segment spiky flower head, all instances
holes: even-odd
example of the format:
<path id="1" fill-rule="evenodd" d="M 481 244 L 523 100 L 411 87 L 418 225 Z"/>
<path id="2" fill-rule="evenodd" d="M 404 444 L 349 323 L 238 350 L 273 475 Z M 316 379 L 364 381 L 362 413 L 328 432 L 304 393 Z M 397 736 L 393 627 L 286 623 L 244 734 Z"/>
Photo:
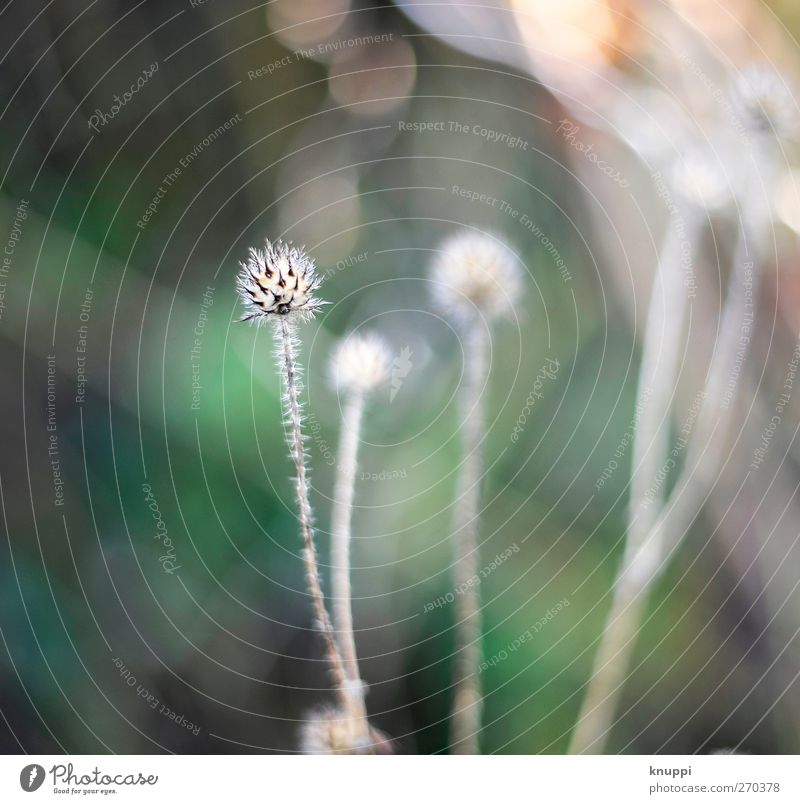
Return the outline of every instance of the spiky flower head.
<path id="1" fill-rule="evenodd" d="M 319 286 L 321 280 L 316 276 L 314 262 L 303 250 L 280 241 L 271 242 L 266 240 L 264 249 L 250 248 L 246 262 L 240 263 L 241 267 L 237 282 L 238 291 L 247 312 L 241 320 L 259 320 L 268 316 L 282 316 L 298 314 L 309 317 L 324 303 L 314 295 Z"/>
<path id="2" fill-rule="evenodd" d="M 799 120 L 798 107 L 791 88 L 781 74 L 768 65 L 751 65 L 740 73 L 735 82 L 734 89 L 734 101 L 746 127 L 750 130 L 759 133 L 773 133 L 779 137 L 790 137 L 797 134 Z"/>
<path id="3" fill-rule="evenodd" d="M 338 709 L 327 707 L 315 711 L 302 726 L 300 744 L 302 753 L 316 755 L 367 755 L 392 753 L 391 742 L 386 735 L 369 725 L 365 726 L 364 719 L 355 718 Z"/>
<path id="4" fill-rule="evenodd" d="M 479 313 L 491 318 L 508 313 L 520 293 L 522 285 L 518 260 L 507 244 L 497 237 L 478 232 L 465 232 L 450 236 L 442 244 L 433 262 L 431 274 L 434 298 L 445 310 L 459 317 L 470 317 Z"/>
<path id="5" fill-rule="evenodd" d="M 365 393 L 377 388 L 388 380 L 391 360 L 389 350 L 384 340 L 374 333 L 360 334 L 354 333 L 345 338 L 336 349 L 331 362 L 331 374 L 335 386 L 342 391 L 353 391 Z"/>

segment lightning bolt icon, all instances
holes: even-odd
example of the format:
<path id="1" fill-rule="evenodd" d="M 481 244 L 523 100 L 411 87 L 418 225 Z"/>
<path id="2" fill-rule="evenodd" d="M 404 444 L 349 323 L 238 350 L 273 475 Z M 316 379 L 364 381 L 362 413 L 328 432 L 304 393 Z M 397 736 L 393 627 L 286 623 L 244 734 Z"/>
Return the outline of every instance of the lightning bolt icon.
<path id="1" fill-rule="evenodd" d="M 32 767 L 30 772 L 29 781 L 29 788 L 32 787 L 33 783 L 37 777 L 38 773 L 38 769 L 36 767 Z"/>
<path id="2" fill-rule="evenodd" d="M 397 357 L 393 361 L 391 372 L 391 381 L 390 402 L 392 402 L 403 384 L 403 380 L 407 377 L 411 370 L 412 366 L 411 357 L 413 353 L 409 346 L 405 346 Z"/>

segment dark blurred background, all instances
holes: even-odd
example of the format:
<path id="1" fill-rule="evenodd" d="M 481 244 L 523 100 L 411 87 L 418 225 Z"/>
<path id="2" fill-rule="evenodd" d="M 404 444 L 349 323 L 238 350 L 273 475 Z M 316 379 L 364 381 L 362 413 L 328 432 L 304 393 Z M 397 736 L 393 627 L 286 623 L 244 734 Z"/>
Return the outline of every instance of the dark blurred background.
<path id="1" fill-rule="evenodd" d="M 242 324 L 233 279 L 248 246 L 278 236 L 305 245 L 326 277 L 321 295 L 332 304 L 302 331 L 308 398 L 309 451 L 321 556 L 327 561 L 329 508 L 340 407 L 326 367 L 335 338 L 357 328 L 379 330 L 394 350 L 395 382 L 368 410 L 357 486 L 353 579 L 357 639 L 372 717 L 404 753 L 445 752 L 450 699 L 453 605 L 428 605 L 453 591 L 448 533 L 459 448 L 456 398 L 463 357 L 457 333 L 432 305 L 426 278 L 433 248 L 451 231 L 471 226 L 504 235 L 528 270 L 515 318 L 493 331 L 481 555 L 483 616 L 484 753 L 563 752 L 578 709 L 622 546 L 631 449 L 619 449 L 633 417 L 641 326 L 666 214 L 654 199 L 651 165 L 632 143 L 649 121 L 629 119 L 586 76 L 609 68 L 640 83 L 664 67 L 668 45 L 634 5 L 568 2 L 570 32 L 533 24 L 560 13 L 539 2 L 432 6 L 309 0 L 299 2 L 8 0 L 0 11 L 0 238 L 5 255 L 0 313 L 2 539 L 0 543 L 0 750 L 7 752 L 292 752 L 303 717 L 330 696 L 305 590 L 270 332 Z M 784 378 L 800 324 L 792 204 L 775 224 L 776 240 L 738 401 L 742 430 L 713 494 L 652 598 L 609 749 L 632 752 L 703 752 L 734 746 L 755 753 L 798 750 L 798 454 L 794 439 L 799 399 L 791 399 L 765 463 L 741 486 Z M 695 37 L 745 61 L 755 39 L 794 68 L 790 34 L 800 32 L 796 7 L 733 3 L 746 35 L 688 1 L 677 9 Z M 681 404 L 690 404 L 716 331 L 724 254 L 730 240 L 723 224 L 709 232 L 693 310 Z M 610 181 L 555 129 L 567 115 L 630 185 Z M 560 361 L 556 378 L 545 382 L 517 440 L 510 438 L 538 373 L 548 359 Z M 533 638 L 519 638 L 545 619 Z"/>

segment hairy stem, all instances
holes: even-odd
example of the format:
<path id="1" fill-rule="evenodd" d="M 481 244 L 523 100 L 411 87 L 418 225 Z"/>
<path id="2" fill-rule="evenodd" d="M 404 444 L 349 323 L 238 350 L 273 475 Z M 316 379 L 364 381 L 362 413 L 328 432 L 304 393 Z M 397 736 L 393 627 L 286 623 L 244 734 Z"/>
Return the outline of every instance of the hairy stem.
<path id="1" fill-rule="evenodd" d="M 454 701 L 451 722 L 451 743 L 453 754 L 479 754 L 478 739 L 481 725 L 482 699 L 477 673 L 481 654 L 480 598 L 474 579 L 478 572 L 478 523 L 480 500 L 480 483 L 483 472 L 483 458 L 481 445 L 484 423 L 482 391 L 488 368 L 488 348 L 487 333 L 476 322 L 466 334 L 465 355 L 465 373 L 461 400 L 463 411 L 462 436 L 464 454 L 457 486 L 453 533 L 455 586 L 461 592 L 456 598 L 456 627 Z"/>
<path id="2" fill-rule="evenodd" d="M 295 491 L 300 520 L 306 580 L 315 617 L 323 636 L 326 657 L 334 684 L 343 704 L 349 707 L 349 697 L 346 693 L 346 676 L 343 663 L 336 644 L 332 625 L 324 601 L 316 552 L 303 440 L 301 411 L 297 396 L 300 383 L 295 354 L 295 343 L 291 325 L 286 316 L 279 316 L 277 329 L 280 339 L 280 359 L 286 394 L 284 401 L 289 427 L 289 442 L 291 454 L 295 467 Z"/>
<path id="3" fill-rule="evenodd" d="M 333 619 L 346 675 L 350 682 L 352 706 L 366 717 L 366 709 L 358 665 L 353 624 L 350 573 L 350 558 L 351 526 L 358 447 L 364 406 L 364 393 L 354 390 L 349 396 L 343 413 L 332 514 L 332 565 Z"/>

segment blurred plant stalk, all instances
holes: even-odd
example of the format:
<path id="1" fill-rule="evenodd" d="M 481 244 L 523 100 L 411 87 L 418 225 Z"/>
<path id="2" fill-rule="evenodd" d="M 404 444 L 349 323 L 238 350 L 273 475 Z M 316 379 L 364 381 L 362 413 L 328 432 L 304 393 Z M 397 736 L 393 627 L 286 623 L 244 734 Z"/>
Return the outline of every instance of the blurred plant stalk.
<path id="1" fill-rule="evenodd" d="M 331 519 L 332 540 L 331 549 L 333 603 L 332 610 L 337 642 L 343 658 L 346 681 L 344 693 L 348 699 L 348 710 L 354 721 L 353 730 L 365 744 L 369 745 L 370 732 L 365 699 L 366 684 L 361 679 L 358 663 L 352 612 L 351 559 L 352 522 L 359 443 L 367 395 L 388 380 L 390 359 L 387 346 L 379 336 L 352 334 L 340 344 L 333 357 L 331 367 L 334 384 L 344 397 Z M 388 742 L 380 739 L 375 742 L 388 746 Z"/>
<path id="2" fill-rule="evenodd" d="M 454 698 L 451 722 L 452 726 L 451 745 L 454 754 L 478 754 L 482 711 L 482 697 L 477 674 L 481 653 L 480 599 L 477 585 L 471 582 L 479 573 L 478 531 L 480 496 L 480 483 L 483 471 L 482 439 L 484 428 L 482 387 L 488 372 L 488 333 L 483 327 L 475 326 L 468 331 L 465 344 L 466 366 L 461 398 L 462 416 L 463 460 L 457 486 L 453 528 L 455 561 L 454 568 L 456 588 L 466 590 L 456 598 L 455 661 Z"/>
<path id="3" fill-rule="evenodd" d="M 331 545 L 333 602 L 332 611 L 337 640 L 341 651 L 346 675 L 351 684 L 353 711 L 360 710 L 360 717 L 366 718 L 366 711 L 358 664 L 353 626 L 350 563 L 351 525 L 359 436 L 365 401 L 364 392 L 356 391 L 350 394 L 343 412 L 332 513 L 332 541 Z"/>
<path id="4" fill-rule="evenodd" d="M 675 227 L 670 225 L 663 245 L 649 302 L 637 392 L 636 410 L 640 417 L 634 434 L 631 487 L 625 552 L 612 589 L 612 604 L 596 656 L 584 700 L 572 738 L 570 753 L 602 752 L 614 716 L 650 586 L 661 559 L 660 547 L 651 536 L 660 509 L 659 502 L 648 496 L 651 486 L 669 451 L 671 408 L 679 367 L 681 337 L 687 306 L 681 252 L 681 240 Z M 686 217 L 689 245 L 694 245 L 702 232 L 702 218 L 689 212 Z"/>
<path id="5" fill-rule="evenodd" d="M 631 663 L 631 657 L 650 593 L 669 560 L 704 505 L 724 461 L 726 439 L 732 428 L 734 387 L 726 398 L 738 362 L 746 359 L 749 340 L 742 346 L 741 331 L 755 309 L 759 275 L 758 236 L 745 221 L 765 221 L 751 203 L 744 205 L 718 336 L 702 395 L 702 402 L 684 463 L 669 495 L 657 505 L 649 492 L 669 453 L 670 412 L 679 369 L 678 359 L 686 302 L 680 284 L 680 263 L 676 264 L 673 237 L 665 244 L 649 306 L 637 400 L 642 414 L 634 435 L 633 467 L 625 552 L 612 588 L 612 602 L 571 742 L 570 754 L 604 752 Z M 701 233 L 696 211 L 691 217 L 694 243 Z M 658 304 L 658 286 L 664 289 L 664 305 Z"/>
<path id="6" fill-rule="evenodd" d="M 434 259 L 431 274 L 433 296 L 440 308 L 456 322 L 463 339 L 464 371 L 459 394 L 462 457 L 457 482 L 453 519 L 454 588 L 466 590 L 457 597 L 455 617 L 454 698 L 451 719 L 450 748 L 454 754 L 478 754 L 482 707 L 482 696 L 478 678 L 481 650 L 480 594 L 474 580 L 478 575 L 480 490 L 484 469 L 482 443 L 486 428 L 483 394 L 489 371 L 490 321 L 510 316 L 523 291 L 518 258 L 505 242 L 494 236 L 475 230 L 451 235 L 441 245 Z"/>

